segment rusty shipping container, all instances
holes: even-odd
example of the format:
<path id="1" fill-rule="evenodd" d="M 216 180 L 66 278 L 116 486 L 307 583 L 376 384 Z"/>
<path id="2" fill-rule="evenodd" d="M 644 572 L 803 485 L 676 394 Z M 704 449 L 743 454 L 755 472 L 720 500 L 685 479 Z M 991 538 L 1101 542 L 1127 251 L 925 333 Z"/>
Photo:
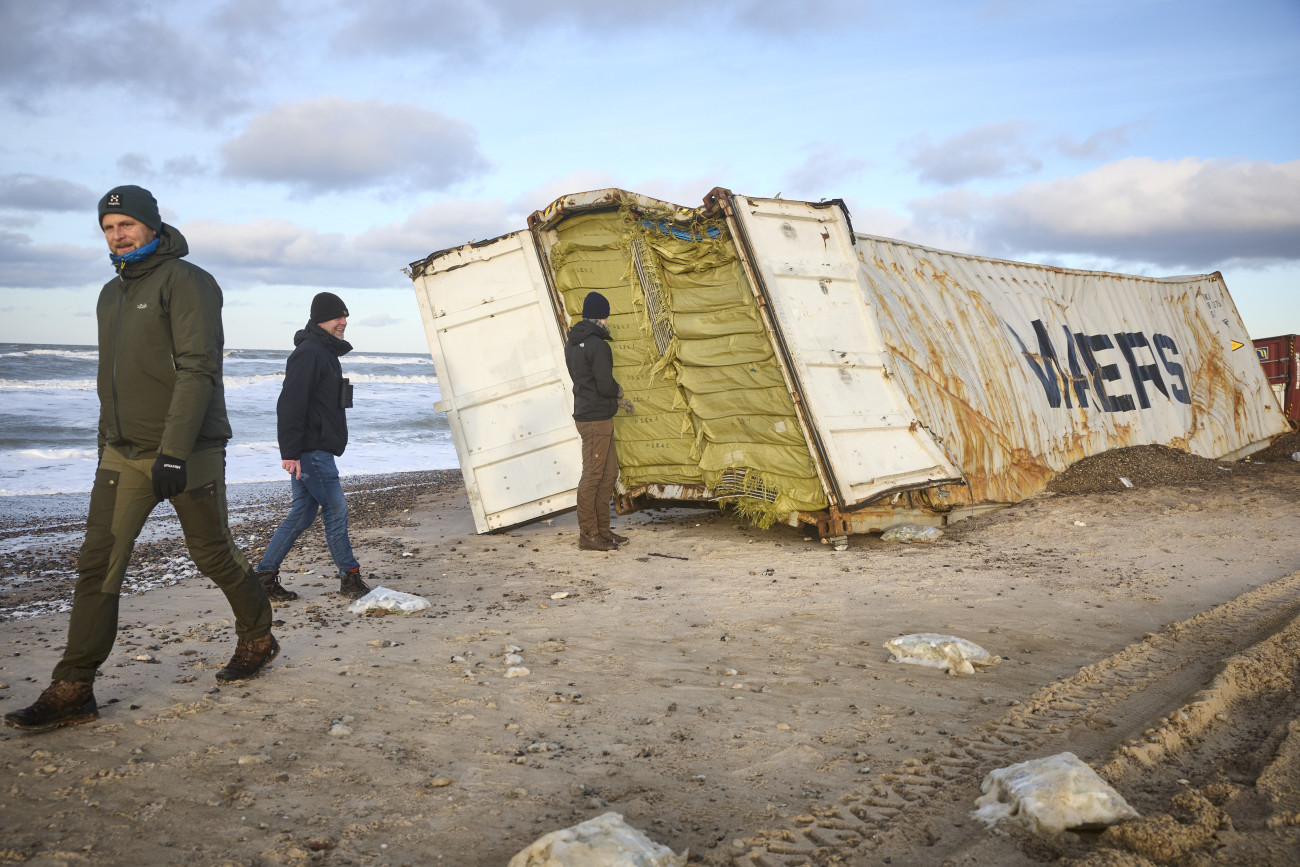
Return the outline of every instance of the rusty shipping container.
<path id="1" fill-rule="evenodd" d="M 1268 382 L 1287 418 L 1294 422 L 1300 422 L 1300 347 L 1297 335 L 1292 334 L 1253 340 L 1254 346 Z"/>
<path id="2" fill-rule="evenodd" d="M 1080 458 L 1123 446 L 1162 444 L 1211 458 L 1242 458 L 1288 428 L 1220 274 L 1160 279 L 1057 268 L 948 252 L 854 232 L 846 206 L 838 200 L 813 203 L 737 195 L 719 187 L 695 209 L 616 189 L 564 196 L 531 216 L 526 230 L 432 254 L 409 268 L 479 532 L 530 521 L 572 506 L 581 464 L 562 343 L 589 290 L 609 297 L 616 376 L 638 409 L 614 419 L 620 462 L 619 509 L 626 512 L 654 502 L 724 502 L 757 521 L 810 525 L 833 540 L 902 523 L 942 523 L 1029 497 Z"/>

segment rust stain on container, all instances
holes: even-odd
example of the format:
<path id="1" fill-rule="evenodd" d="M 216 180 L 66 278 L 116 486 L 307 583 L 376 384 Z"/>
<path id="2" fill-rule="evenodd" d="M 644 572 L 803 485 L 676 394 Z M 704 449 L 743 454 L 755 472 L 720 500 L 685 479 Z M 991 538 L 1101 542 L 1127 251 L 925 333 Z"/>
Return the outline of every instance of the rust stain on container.
<path id="1" fill-rule="evenodd" d="M 562 415 L 567 376 L 561 360 L 567 314 L 547 252 L 566 219 L 594 211 L 644 208 L 683 228 L 709 219 L 727 225 L 750 293 L 829 507 L 786 516 L 829 533 L 859 532 L 905 521 L 935 523 L 1034 495 L 1072 462 L 1110 449 L 1158 443 L 1213 459 L 1244 456 L 1290 428 L 1255 355 L 1228 347 L 1251 344 L 1220 273 L 1163 279 L 1052 267 L 955 253 L 855 232 L 842 201 L 813 203 L 743 196 L 715 187 L 700 208 L 685 208 L 617 189 L 565 195 L 532 215 L 524 231 L 435 253 L 410 266 L 450 416 L 487 411 L 481 403 L 458 407 L 457 365 L 476 396 L 493 390 L 483 363 L 457 357 L 500 342 L 469 336 L 477 321 L 489 319 L 517 346 L 535 349 L 519 387 L 550 381 L 552 406 L 517 436 L 520 456 L 543 447 L 572 475 L 575 452 L 553 423 L 544 443 L 528 445 L 545 420 Z M 509 492 L 523 505 L 501 504 L 490 523 L 502 526 L 563 507 L 575 478 L 564 477 L 549 490 L 523 491 L 524 479 L 514 478 Z M 620 512 L 656 500 L 699 502 L 718 496 L 706 486 L 653 480 L 620 492 Z M 452 426 L 459 455 L 474 457 L 484 446 L 460 438 L 495 434 L 515 416 L 497 412 L 491 424 Z M 530 292 L 541 312 L 525 316 L 511 299 Z M 500 490 L 483 492 L 466 470 L 471 499 L 503 496 Z M 502 397 L 530 407 L 526 391 Z M 469 309 L 489 303 L 492 308 L 482 317 Z M 514 459 L 497 446 L 496 460 Z"/>

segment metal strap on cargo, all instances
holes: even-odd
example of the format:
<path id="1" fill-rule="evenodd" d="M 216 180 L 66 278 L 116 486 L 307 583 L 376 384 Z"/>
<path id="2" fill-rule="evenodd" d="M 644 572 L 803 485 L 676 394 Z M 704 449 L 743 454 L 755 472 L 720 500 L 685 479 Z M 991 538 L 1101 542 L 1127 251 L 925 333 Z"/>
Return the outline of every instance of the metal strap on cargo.
<path id="1" fill-rule="evenodd" d="M 714 499 L 734 497 L 746 497 L 774 503 L 778 496 L 778 492 L 767 485 L 759 473 L 743 467 L 723 471 L 717 482 L 712 489 Z"/>
<path id="2" fill-rule="evenodd" d="M 645 299 L 649 321 L 653 332 L 658 352 L 661 357 L 666 353 L 674 337 L 672 326 L 668 314 L 668 303 L 656 268 L 650 264 L 653 260 L 643 238 L 638 235 L 632 242 L 632 255 L 634 267 Z"/>

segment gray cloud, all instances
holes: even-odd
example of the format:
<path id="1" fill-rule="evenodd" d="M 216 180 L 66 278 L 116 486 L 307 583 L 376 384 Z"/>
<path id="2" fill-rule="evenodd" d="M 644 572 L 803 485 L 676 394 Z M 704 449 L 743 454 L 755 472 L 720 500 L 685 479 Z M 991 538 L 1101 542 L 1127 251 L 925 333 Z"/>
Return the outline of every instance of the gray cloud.
<path id="1" fill-rule="evenodd" d="M 163 102 L 190 117 L 201 111 L 203 120 L 215 120 L 243 107 L 247 90 L 257 82 L 257 58 L 250 48 L 234 52 L 227 40 L 213 37 L 215 31 L 208 28 L 179 29 L 168 22 L 173 16 L 147 6 L 84 3 L 79 0 L 45 0 L 41 2 L 9 2 L 0 4 L 0 91 L 16 109 L 40 114 L 46 108 L 45 98 L 63 88 L 108 89 L 120 100 L 126 93 Z"/>
<path id="2" fill-rule="evenodd" d="M 877 28 L 888 26 L 906 14 L 898 5 L 857 0 L 789 0 L 785 2 L 772 2 L 768 0 L 738 0 L 723 6 L 729 7 L 736 23 L 744 28 L 760 34 L 782 36 L 795 32 L 814 32 L 839 29 L 869 21 Z"/>
<path id="3" fill-rule="evenodd" d="M 243 133 L 221 146 L 227 176 L 289 185 L 297 195 L 310 196 L 346 190 L 410 187 L 416 192 L 443 189 L 484 172 L 489 165 L 480 153 L 472 126 L 425 109 L 376 100 L 344 100 L 332 96 L 280 105 L 254 118 Z"/>
<path id="4" fill-rule="evenodd" d="M 167 178 L 184 178 L 205 177 L 211 173 L 208 165 L 194 155 L 186 154 L 164 160 L 162 171 Z"/>
<path id="5" fill-rule="evenodd" d="M 801 198 L 815 200 L 822 198 L 834 198 L 856 176 L 870 165 L 868 161 L 846 154 L 840 144 L 819 142 L 809 146 L 807 155 L 802 163 L 788 171 L 782 181 L 782 195 L 787 198 Z"/>
<path id="6" fill-rule="evenodd" d="M 266 218 L 239 225 L 206 218 L 188 221 L 181 229 L 189 244 L 191 260 L 212 273 L 225 288 L 263 284 L 282 285 L 326 285 L 361 287 L 384 285 L 376 271 L 377 263 L 368 258 L 359 258 L 354 241 L 341 233 L 326 233 L 303 227 L 284 219 Z"/>
<path id="7" fill-rule="evenodd" d="M 0 260 L 6 264 L 0 271 L 0 286 L 14 288 L 48 289 L 53 288 L 73 288 L 106 281 L 112 276 L 106 248 L 79 247 L 67 244 L 49 245 L 33 244 L 30 237 L 21 233 L 0 230 Z"/>
<path id="8" fill-rule="evenodd" d="M 22 173 L 0 175 L 0 207 L 34 211 L 66 212 L 71 211 L 91 211 L 100 196 L 84 185 L 54 177 Z"/>
<path id="9" fill-rule="evenodd" d="M 1081 142 L 1069 136 L 1059 136 L 1051 142 L 1062 155 L 1076 159 L 1093 160 L 1104 159 L 1127 148 L 1134 134 L 1146 126 L 1146 123 L 1124 124 L 1094 132 Z"/>
<path id="10" fill-rule="evenodd" d="M 402 222 L 374 228 L 360 234 L 356 239 L 357 246 L 384 263 L 385 273 L 394 261 L 402 268 L 432 253 L 479 240 L 484 240 L 524 228 L 527 213 L 496 200 L 482 201 L 443 202 L 420 209 Z"/>
<path id="11" fill-rule="evenodd" d="M 1042 164 L 1023 140 L 1028 125 L 1023 121 L 1008 121 L 979 127 L 951 137 L 938 144 L 933 144 L 924 135 L 911 146 L 912 154 L 908 162 L 921 179 L 946 186 L 954 186 L 971 180 L 985 178 L 1003 178 L 1032 173 L 1041 169 Z"/>
<path id="12" fill-rule="evenodd" d="M 367 327 L 386 327 L 403 324 L 406 320 L 402 318 L 392 316 L 386 313 L 367 317 L 357 321 L 357 324 Z"/>
<path id="13" fill-rule="evenodd" d="M 896 16 L 888 5 L 859 0 L 790 0 L 778 3 L 767 0 L 721 0 L 703 5 L 693 0 L 661 0 L 657 3 L 612 3 L 607 0 L 552 0 L 542 3 L 531 0 L 371 0 L 362 7 L 356 7 L 355 17 L 335 33 L 332 46 L 339 52 L 359 54 L 443 53 L 462 59 L 480 58 L 497 50 L 502 42 L 519 42 L 539 33 L 569 29 L 601 34 L 643 33 L 651 30 L 680 31 L 683 26 L 722 25 L 759 35 L 786 36 L 795 33 L 839 29 L 869 20 L 878 26 Z"/>
<path id="14" fill-rule="evenodd" d="M 1279 163 L 1186 159 L 1166 161 L 1130 157 L 1073 177 L 1026 185 L 1011 193 L 987 196 L 960 189 L 912 203 L 917 233 L 930 237 L 965 240 L 962 246 L 985 255 L 1021 257 L 1074 254 L 1127 263 L 1143 263 L 1169 270 L 1208 271 L 1231 265 L 1257 267 L 1300 258 L 1300 161 Z"/>
<path id="15" fill-rule="evenodd" d="M 127 153 L 120 156 L 116 162 L 116 166 L 119 171 L 129 176 L 140 177 L 149 177 L 154 173 L 152 160 L 148 155 L 137 153 Z"/>
<path id="16" fill-rule="evenodd" d="M 406 0 L 371 0 L 363 7 L 354 7 L 356 16 L 333 35 L 332 44 L 336 52 L 355 55 L 377 53 L 387 55 L 395 54 L 437 52 L 471 57 L 481 52 L 500 23 L 490 6 L 473 0 L 434 0 L 413 3 Z"/>
<path id="17" fill-rule="evenodd" d="M 138 153 L 126 153 L 119 157 L 116 163 L 118 170 L 130 177 L 141 179 L 165 178 L 169 181 L 184 178 L 202 177 L 210 174 L 208 167 L 195 155 L 184 155 L 168 158 L 163 161 L 161 172 L 154 169 L 152 157 Z"/>
<path id="18" fill-rule="evenodd" d="M 296 285 L 363 289 L 397 286 L 408 281 L 401 269 L 433 252 L 523 228 L 522 215 L 510 214 L 501 202 L 445 202 L 421 209 L 403 221 L 352 235 L 321 232 L 279 219 L 264 219 L 238 225 L 207 218 L 186 222 L 182 228 L 191 249 L 191 259 L 215 275 L 223 287 L 237 289 L 257 285 Z"/>

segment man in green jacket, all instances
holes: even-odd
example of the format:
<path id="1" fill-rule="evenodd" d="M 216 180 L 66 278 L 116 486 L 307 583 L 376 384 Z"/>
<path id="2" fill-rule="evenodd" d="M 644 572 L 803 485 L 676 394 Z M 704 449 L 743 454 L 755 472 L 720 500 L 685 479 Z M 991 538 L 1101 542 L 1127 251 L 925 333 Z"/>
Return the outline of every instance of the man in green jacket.
<path id="1" fill-rule="evenodd" d="M 225 444 L 232 435 L 224 402 L 222 292 L 210 274 L 183 260 L 189 248 L 178 229 L 162 223 L 155 197 L 139 186 L 125 185 L 110 190 L 99 202 L 99 219 L 118 275 L 103 287 L 97 305 L 98 333 L 99 459 L 92 490 L 84 540 L 79 555 L 67 645 L 47 688 L 33 705 L 4 715 L 6 726 L 37 732 L 99 718 L 92 680 L 111 652 L 117 631 L 119 595 L 134 544 L 150 512 L 164 499 L 172 501 L 193 561 L 225 594 L 235 616 L 237 646 L 231 661 L 215 675 L 221 684 L 254 677 L 280 652 L 271 628 L 271 606 L 229 530 L 224 476 Z"/>

